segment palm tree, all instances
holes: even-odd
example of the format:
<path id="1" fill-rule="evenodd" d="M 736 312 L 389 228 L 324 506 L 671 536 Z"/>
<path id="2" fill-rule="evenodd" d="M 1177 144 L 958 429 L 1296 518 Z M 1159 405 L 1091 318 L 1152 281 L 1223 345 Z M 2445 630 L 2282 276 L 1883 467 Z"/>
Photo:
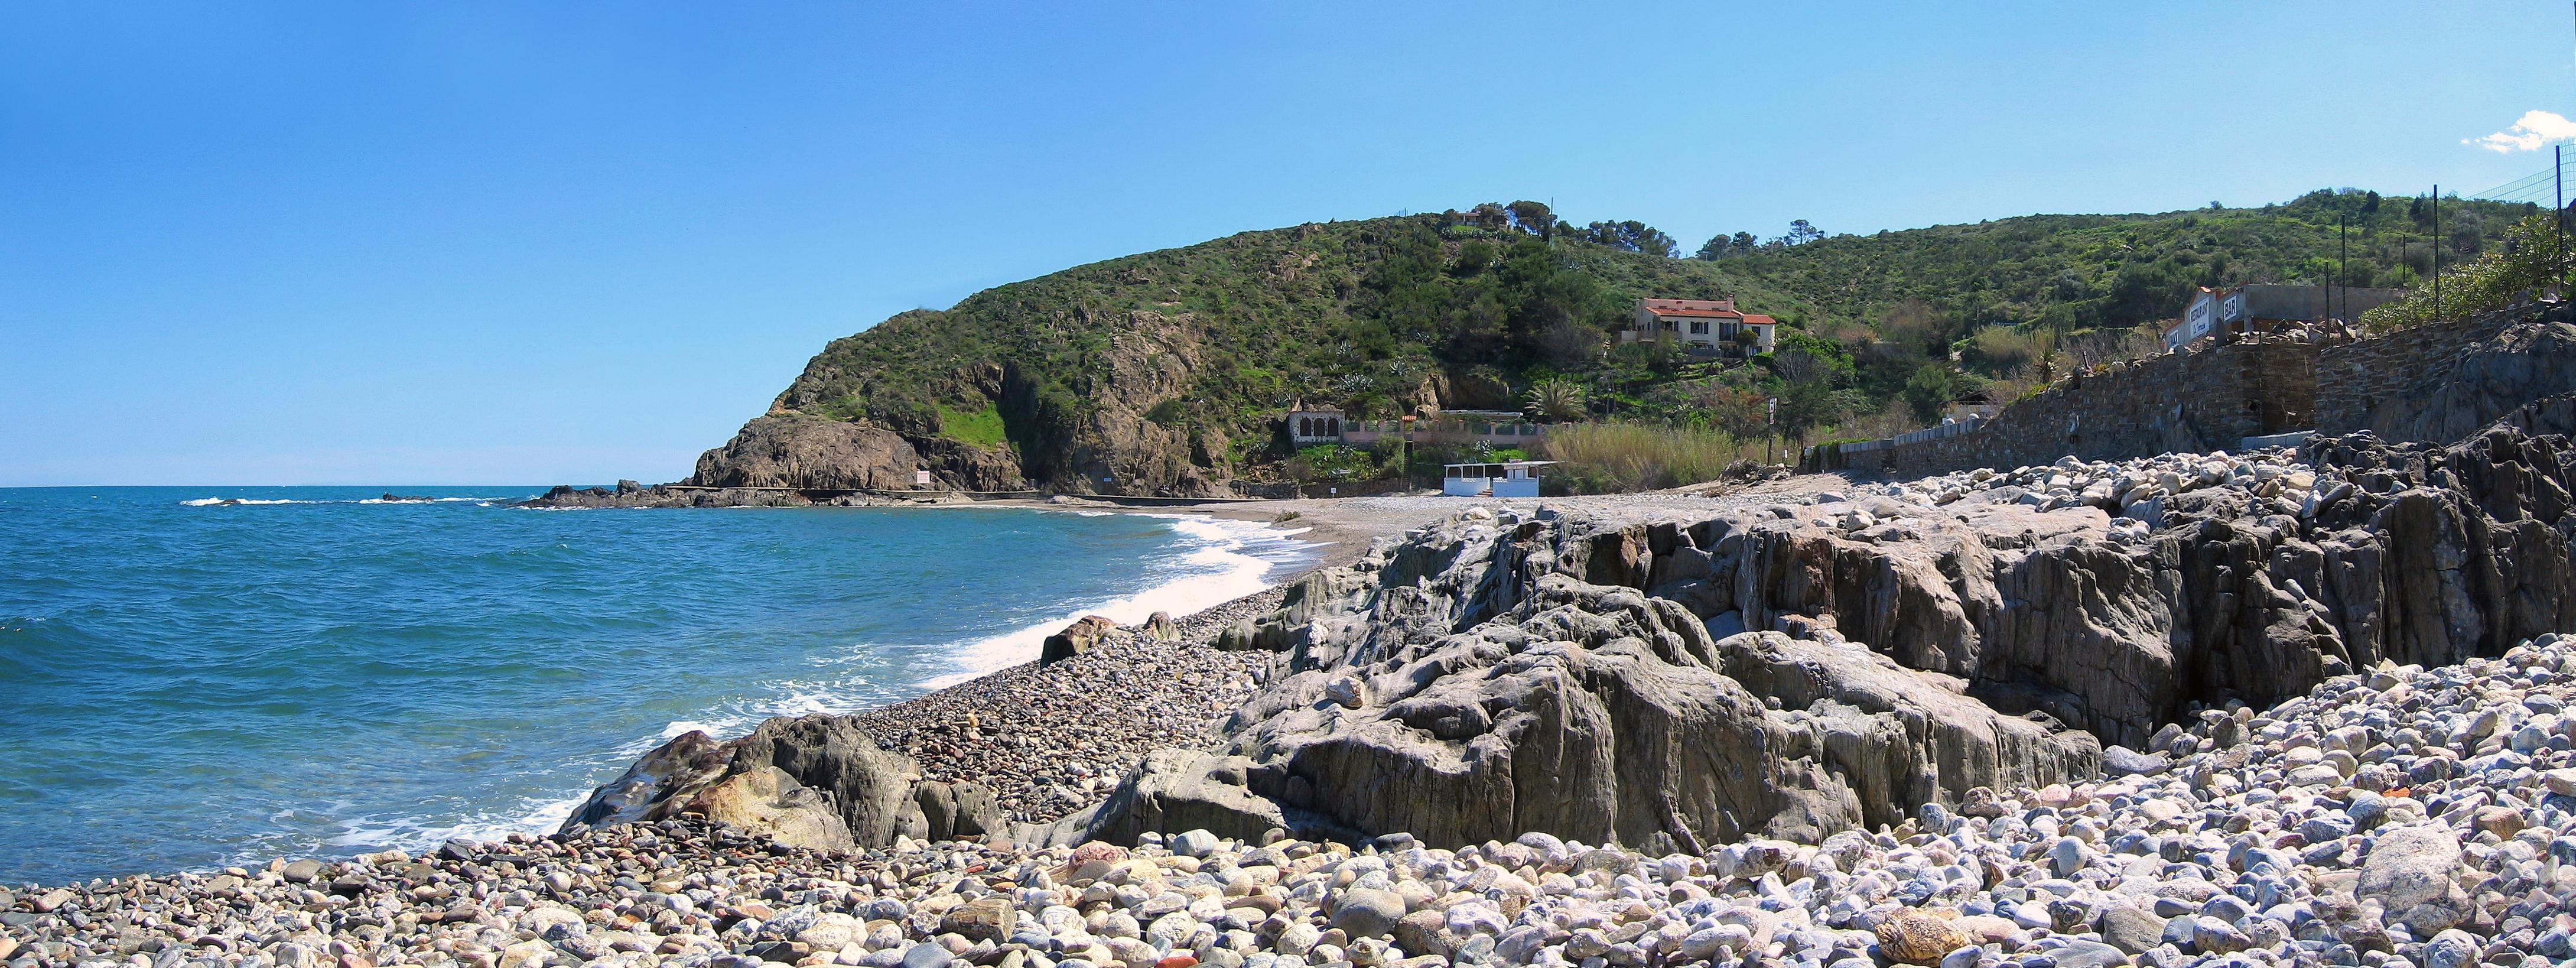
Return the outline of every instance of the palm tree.
<path id="1" fill-rule="evenodd" d="M 1581 385 L 1570 379 L 1556 377 L 1540 380 L 1533 384 L 1524 396 L 1526 411 L 1539 418 L 1558 421 L 1572 420 L 1585 414 L 1586 394 Z"/>

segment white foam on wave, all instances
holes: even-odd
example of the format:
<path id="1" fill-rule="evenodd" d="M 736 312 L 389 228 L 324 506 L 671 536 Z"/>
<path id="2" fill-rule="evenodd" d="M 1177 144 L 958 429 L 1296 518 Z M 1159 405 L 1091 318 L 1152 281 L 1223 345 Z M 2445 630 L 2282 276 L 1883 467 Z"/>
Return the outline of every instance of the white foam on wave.
<path id="1" fill-rule="evenodd" d="M 404 500 L 390 501 L 379 498 L 328 500 L 300 499 L 271 499 L 208 497 L 180 501 L 179 505 L 194 507 L 219 506 L 316 505 L 346 504 L 367 505 L 446 503 L 471 502 L 481 504 L 509 500 L 505 498 L 479 497 L 442 497 L 423 500 Z"/>
<path id="2" fill-rule="evenodd" d="M 447 823 L 414 816 L 348 818 L 339 822 L 340 832 L 325 842 L 331 846 L 381 849 L 392 848 L 417 853 L 433 850 L 451 839 L 498 841 L 513 833 L 538 833 L 556 831 L 588 798 L 588 790 L 561 799 L 525 798 L 511 808 L 476 813 Z"/>
<path id="3" fill-rule="evenodd" d="M 998 636 L 958 643 L 954 648 L 956 672 L 918 682 L 917 688 L 938 689 L 1036 658 L 1046 636 L 1084 615 L 1100 614 L 1122 624 L 1139 624 L 1157 610 L 1183 616 L 1267 588 L 1277 570 L 1311 563 L 1323 547 L 1297 538 L 1308 529 L 1283 530 L 1259 524 L 1180 514 L 1151 514 L 1183 539 L 1182 574 L 1133 594 L 1070 610 L 1060 617 Z M 525 797 L 512 806 L 452 819 L 415 816 L 364 816 L 339 820 L 333 847 L 429 851 L 451 839 L 498 840 L 513 832 L 545 832 L 557 829 L 589 798 L 588 786 L 561 798 Z M 766 718 L 824 713 L 848 714 L 879 706 L 888 698 L 881 689 L 852 689 L 849 681 L 829 681 L 827 672 L 821 681 L 793 680 L 769 683 L 765 695 L 747 696 L 699 711 L 693 718 L 669 721 L 657 734 L 637 737 L 605 758 L 619 767 L 685 733 L 698 730 L 719 739 L 741 736 Z M 830 657 L 817 657 L 816 665 L 830 665 Z M 1075 511 L 1088 516 L 1115 512 Z"/>
<path id="4" fill-rule="evenodd" d="M 1164 520 L 1169 528 L 1195 544 L 1181 559 L 1189 573 L 1130 595 L 1071 610 L 1063 615 L 998 636 L 957 644 L 955 653 L 959 671 L 923 680 L 918 685 L 934 691 L 1038 658 L 1047 637 L 1086 615 L 1100 615 L 1125 626 L 1141 623 L 1157 611 L 1183 616 L 1266 589 L 1274 569 L 1311 562 L 1321 546 L 1293 539 L 1294 534 L 1254 523 L 1187 515 L 1144 515 Z M 1072 512 L 1087 515 L 1108 512 Z"/>

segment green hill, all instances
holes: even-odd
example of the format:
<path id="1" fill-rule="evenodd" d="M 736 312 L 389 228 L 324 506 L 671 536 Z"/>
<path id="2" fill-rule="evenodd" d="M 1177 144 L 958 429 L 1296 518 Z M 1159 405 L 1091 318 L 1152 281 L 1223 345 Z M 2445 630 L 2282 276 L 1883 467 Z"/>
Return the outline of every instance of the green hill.
<path id="1" fill-rule="evenodd" d="M 2256 209 L 2206 209 L 2150 215 L 2043 215 L 1903 231 L 1761 243 L 1744 236 L 1714 241 L 1695 259 L 1648 251 L 1671 243 L 1638 223 L 1563 226 L 1536 203 L 1248 232 L 1204 243 L 1107 260 L 976 293 L 949 309 L 907 312 L 828 346 L 734 445 L 701 461 L 699 479 L 743 481 L 725 463 L 765 445 L 779 467 L 811 467 L 832 457 L 801 454 L 780 427 L 835 421 L 891 431 L 913 443 L 918 463 L 966 460 L 1018 469 L 1029 484 L 1065 490 L 1213 494 L 1244 478 L 1276 478 L 1290 466 L 1275 416 L 1299 401 L 1381 418 L 1419 408 L 1516 408 L 1535 383 L 1573 384 L 1592 413 L 1758 432 L 1759 416 L 1746 402 L 1776 394 L 1793 432 L 1827 432 L 1874 418 L 1899 422 L 1981 379 L 2021 380 L 2065 334 L 2114 333 L 2176 314 L 2195 284 L 2319 280 L 2338 266 L 2337 218 L 2352 220 L 2348 285 L 2409 284 L 2427 265 L 2427 203 L 2343 190 Z M 1639 297 L 1727 297 L 1788 324 L 1782 360 L 1718 366 L 1611 339 Z M 2444 200 L 2445 267 L 2491 245 L 2522 207 Z"/>

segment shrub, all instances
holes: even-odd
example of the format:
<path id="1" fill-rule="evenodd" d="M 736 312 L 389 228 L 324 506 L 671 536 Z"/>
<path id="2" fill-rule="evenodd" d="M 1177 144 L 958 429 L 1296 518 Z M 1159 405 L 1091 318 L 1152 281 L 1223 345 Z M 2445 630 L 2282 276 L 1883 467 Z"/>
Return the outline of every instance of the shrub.
<path id="1" fill-rule="evenodd" d="M 1581 385 L 1569 379 L 1558 377 L 1538 381 L 1525 393 L 1525 409 L 1536 417 L 1549 420 L 1570 420 L 1583 415 L 1586 404 L 1586 393 Z"/>
<path id="2" fill-rule="evenodd" d="M 1365 480 L 1377 478 L 1383 469 L 1380 458 L 1369 450 L 1338 444 L 1323 444 L 1303 448 L 1287 462 L 1284 468 L 1291 478 L 1300 482 L 1311 483 L 1329 480 Z"/>
<path id="3" fill-rule="evenodd" d="M 1001 445 L 1006 438 L 1005 428 L 998 406 L 988 402 L 980 411 L 964 411 L 944 405 L 939 408 L 941 435 L 979 447 L 991 447 Z"/>
<path id="4" fill-rule="evenodd" d="M 2448 319 L 2458 319 L 2499 309 L 2550 281 L 2557 270 L 2558 250 L 2548 214 L 2527 217 L 2507 230 L 2505 244 L 2463 267 L 2442 273 L 2438 305 L 2432 285 L 2419 285 L 2404 298 L 2366 311 L 2357 322 L 2368 332 L 2386 332 Z"/>
<path id="5" fill-rule="evenodd" d="M 1667 488 L 1717 479 L 1728 464 L 1741 457 L 1743 448 L 1734 437 L 1714 429 L 1639 423 L 1613 422 L 1554 426 L 1533 449 L 1537 457 L 1564 462 L 1547 474 L 1575 493 L 1615 493 Z"/>

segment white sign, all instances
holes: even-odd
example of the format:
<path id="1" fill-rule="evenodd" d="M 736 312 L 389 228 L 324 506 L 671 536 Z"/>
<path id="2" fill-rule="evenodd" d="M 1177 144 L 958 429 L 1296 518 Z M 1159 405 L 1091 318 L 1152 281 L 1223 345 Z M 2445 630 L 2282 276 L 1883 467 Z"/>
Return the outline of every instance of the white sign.
<path id="1" fill-rule="evenodd" d="M 915 477 L 915 482 L 917 486 L 925 487 L 930 486 L 933 482 L 931 472 L 925 469 L 917 469 Z"/>

